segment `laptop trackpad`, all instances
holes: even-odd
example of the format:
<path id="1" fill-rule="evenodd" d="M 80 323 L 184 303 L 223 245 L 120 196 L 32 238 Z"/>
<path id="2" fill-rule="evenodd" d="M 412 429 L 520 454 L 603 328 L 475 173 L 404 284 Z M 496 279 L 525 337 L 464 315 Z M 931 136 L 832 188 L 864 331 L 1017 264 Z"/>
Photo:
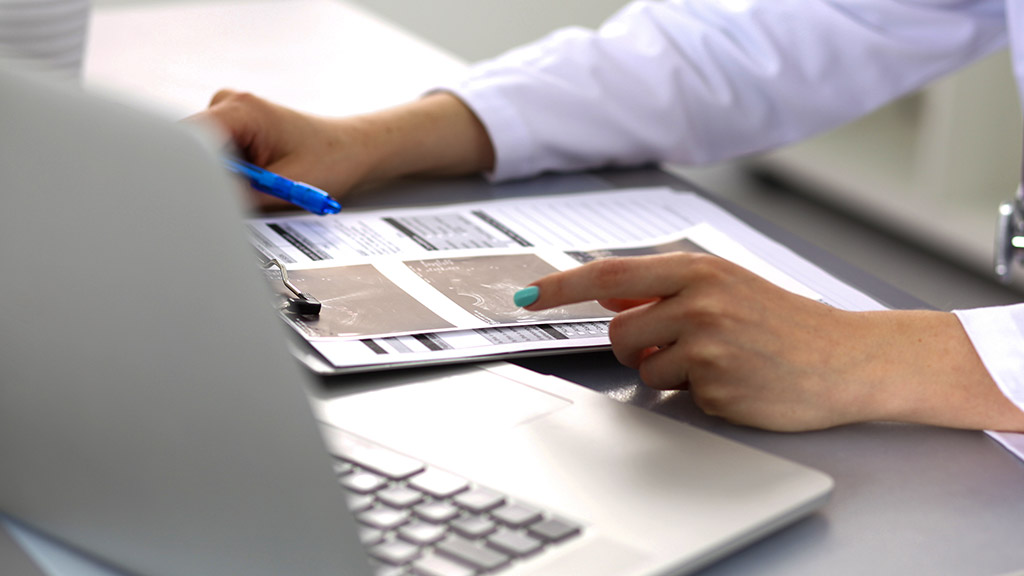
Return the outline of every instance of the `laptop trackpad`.
<path id="1" fill-rule="evenodd" d="M 494 434 L 544 417 L 573 403 L 569 400 L 487 371 L 474 370 L 465 373 L 328 400 L 320 405 L 322 417 L 333 426 L 371 437 L 380 442 L 409 445 L 411 436 L 416 444 L 431 444 L 458 440 L 464 444 L 468 437 L 486 438 Z"/>

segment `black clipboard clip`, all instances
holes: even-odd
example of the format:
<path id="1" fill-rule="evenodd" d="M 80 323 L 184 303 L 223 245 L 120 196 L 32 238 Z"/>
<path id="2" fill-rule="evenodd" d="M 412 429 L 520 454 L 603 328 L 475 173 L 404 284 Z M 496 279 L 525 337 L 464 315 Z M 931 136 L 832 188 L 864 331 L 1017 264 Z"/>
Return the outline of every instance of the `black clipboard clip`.
<path id="1" fill-rule="evenodd" d="M 289 279 L 285 265 L 277 259 L 271 259 L 262 265 L 264 270 L 269 269 L 275 266 L 280 269 L 283 285 L 295 296 L 287 298 L 288 303 L 285 309 L 289 312 L 301 315 L 317 316 L 320 313 L 322 306 L 320 302 L 314 298 L 308 293 L 300 291 Z"/>

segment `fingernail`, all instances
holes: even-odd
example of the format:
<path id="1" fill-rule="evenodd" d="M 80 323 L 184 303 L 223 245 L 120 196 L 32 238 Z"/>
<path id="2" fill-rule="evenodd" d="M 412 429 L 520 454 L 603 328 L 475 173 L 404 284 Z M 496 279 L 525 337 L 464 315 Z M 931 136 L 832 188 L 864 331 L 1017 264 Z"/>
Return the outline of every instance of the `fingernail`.
<path id="1" fill-rule="evenodd" d="M 535 286 L 530 286 L 516 292 L 514 296 L 514 302 L 516 306 L 523 307 L 530 305 L 537 301 L 539 297 L 539 288 Z"/>

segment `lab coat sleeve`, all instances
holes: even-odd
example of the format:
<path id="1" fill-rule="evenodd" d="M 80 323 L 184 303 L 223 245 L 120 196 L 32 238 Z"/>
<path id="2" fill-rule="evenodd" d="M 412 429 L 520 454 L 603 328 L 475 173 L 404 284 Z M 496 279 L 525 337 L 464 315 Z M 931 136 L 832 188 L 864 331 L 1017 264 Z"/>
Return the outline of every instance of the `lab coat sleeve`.
<path id="1" fill-rule="evenodd" d="M 530 176 L 546 171 L 568 171 L 611 165 L 634 165 L 656 161 L 703 164 L 774 148 L 844 123 L 1006 44 L 1005 8 L 1001 0 L 673 0 L 632 2 L 595 31 L 572 27 L 473 67 L 463 83 L 449 87 L 478 114 L 494 143 L 497 160 L 493 177 L 498 180 Z"/>
<path id="2" fill-rule="evenodd" d="M 954 311 L 967 333 L 984 365 L 1004 395 L 1024 411 L 1024 303 L 1010 306 L 992 307 Z"/>

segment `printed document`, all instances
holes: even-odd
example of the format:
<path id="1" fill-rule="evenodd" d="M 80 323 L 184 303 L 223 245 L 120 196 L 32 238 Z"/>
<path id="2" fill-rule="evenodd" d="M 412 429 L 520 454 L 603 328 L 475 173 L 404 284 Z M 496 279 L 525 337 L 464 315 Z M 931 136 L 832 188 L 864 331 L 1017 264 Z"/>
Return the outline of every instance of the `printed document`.
<path id="1" fill-rule="evenodd" d="M 598 259 L 682 251 L 711 253 L 732 261 L 792 292 L 852 311 L 884 308 L 881 304 L 836 279 L 695 193 L 661 187 L 498 200 L 427 207 L 342 212 L 331 216 L 295 215 L 254 219 L 247 222 L 251 241 L 266 260 L 275 259 L 286 266 L 290 282 L 323 303 L 319 316 L 301 316 L 284 310 L 289 294 L 275 269 L 268 271 L 268 280 L 280 298 L 283 319 L 338 372 L 510 356 L 608 348 L 607 326 L 612 313 L 592 301 L 533 313 L 513 305 L 514 293 L 540 277 Z"/>

